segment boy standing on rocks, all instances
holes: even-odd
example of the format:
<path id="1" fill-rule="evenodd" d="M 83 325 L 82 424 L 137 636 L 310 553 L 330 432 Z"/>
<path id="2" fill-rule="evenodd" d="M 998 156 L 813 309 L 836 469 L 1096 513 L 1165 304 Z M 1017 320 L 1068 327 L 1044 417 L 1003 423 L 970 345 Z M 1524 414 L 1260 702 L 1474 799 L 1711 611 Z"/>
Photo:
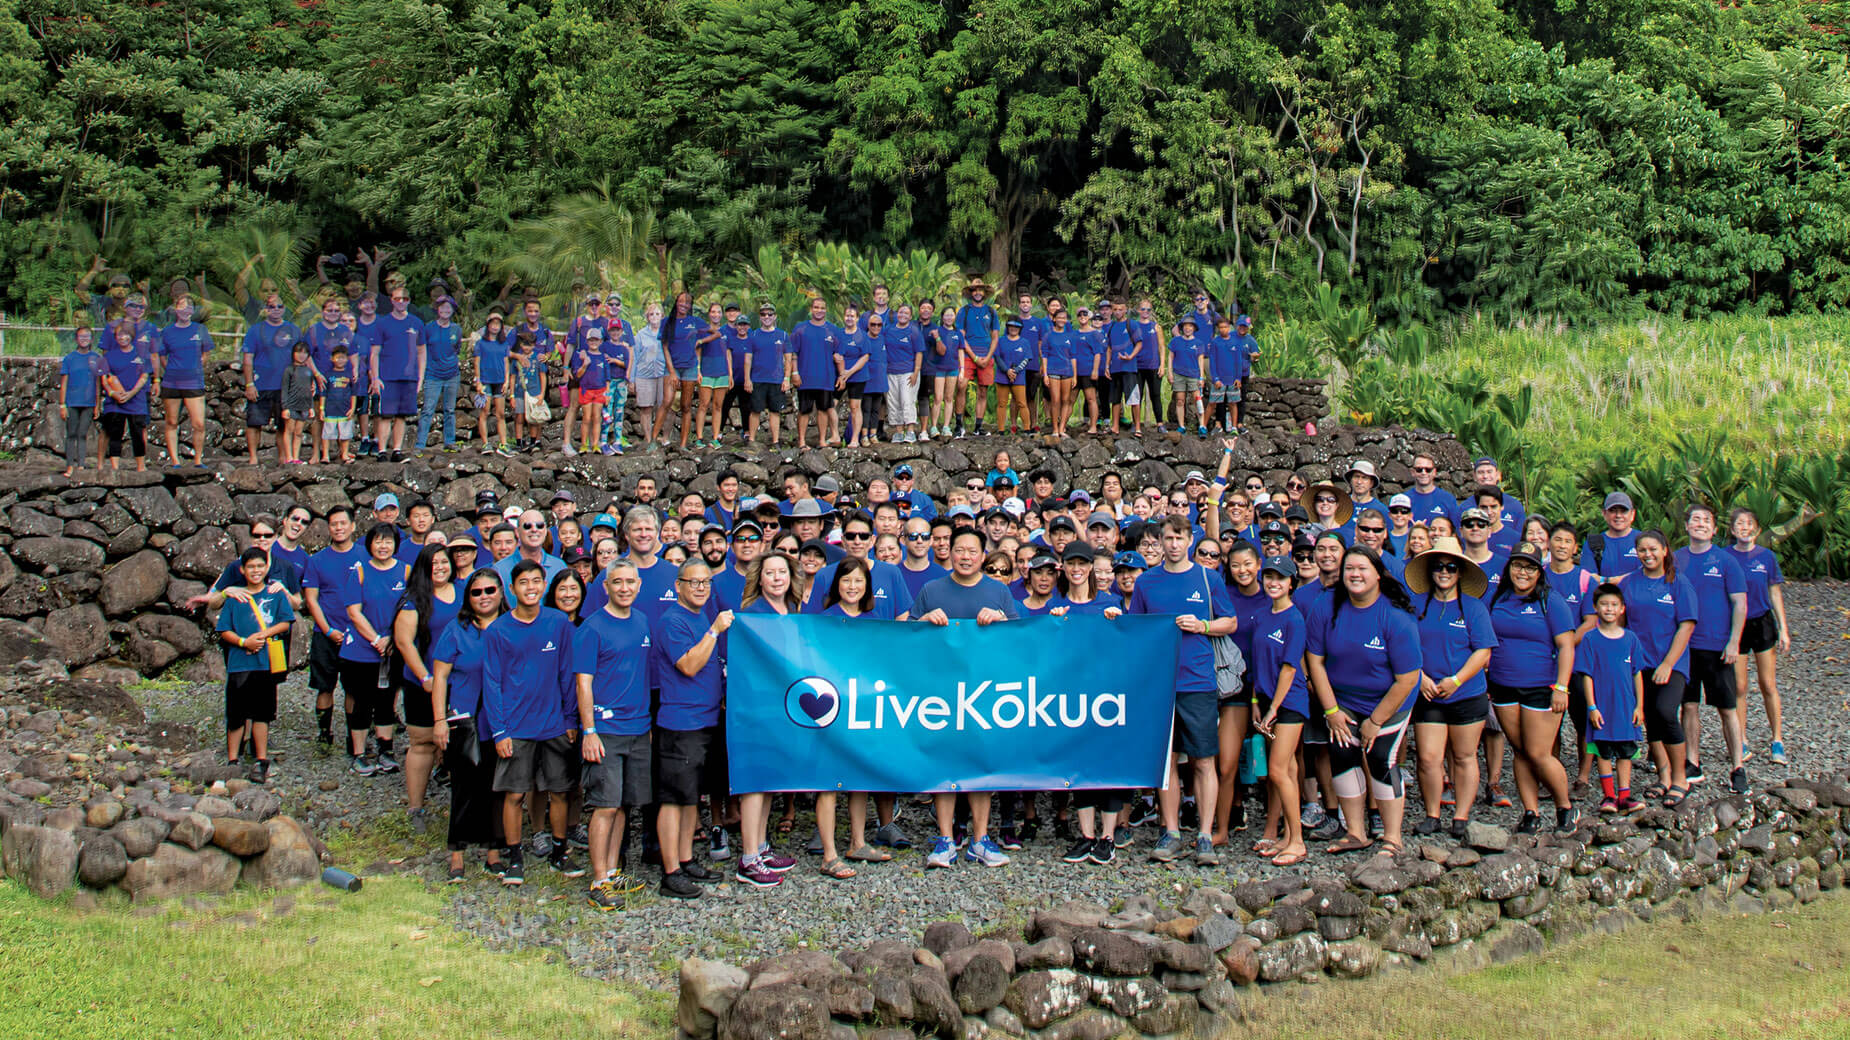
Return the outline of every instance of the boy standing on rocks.
<path id="1" fill-rule="evenodd" d="M 239 568 L 244 580 L 245 596 L 227 600 L 219 613 L 216 627 L 220 640 L 227 647 L 225 713 L 227 729 L 227 762 L 236 767 L 247 720 L 250 724 L 256 756 L 254 783 L 267 783 L 269 771 L 268 726 L 274 720 L 278 683 L 287 670 L 287 655 L 279 639 L 296 618 L 286 591 L 268 586 L 269 556 L 267 549 L 253 546 L 240 555 Z"/>

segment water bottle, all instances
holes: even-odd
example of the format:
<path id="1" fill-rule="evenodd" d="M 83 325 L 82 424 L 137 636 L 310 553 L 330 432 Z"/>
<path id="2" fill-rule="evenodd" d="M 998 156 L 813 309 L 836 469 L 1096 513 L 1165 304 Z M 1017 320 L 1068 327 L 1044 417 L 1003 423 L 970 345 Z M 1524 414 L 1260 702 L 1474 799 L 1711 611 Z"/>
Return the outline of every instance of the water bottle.
<path id="1" fill-rule="evenodd" d="M 379 663 L 377 682 L 377 688 L 382 690 L 389 689 L 392 685 L 391 662 L 389 655 L 383 655 Z"/>
<path id="2" fill-rule="evenodd" d="M 354 894 L 362 889 L 362 879 L 344 870 L 334 867 L 328 867 L 322 872 L 321 879 L 323 883 L 335 888 Z"/>

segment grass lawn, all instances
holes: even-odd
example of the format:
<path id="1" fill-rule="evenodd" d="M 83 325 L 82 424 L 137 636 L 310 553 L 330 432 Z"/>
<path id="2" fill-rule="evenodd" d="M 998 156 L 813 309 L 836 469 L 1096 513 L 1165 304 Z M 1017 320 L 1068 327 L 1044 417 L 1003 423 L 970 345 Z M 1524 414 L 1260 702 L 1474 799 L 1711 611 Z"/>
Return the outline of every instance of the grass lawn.
<path id="1" fill-rule="evenodd" d="M 493 953 L 446 925 L 442 894 L 410 879 L 381 878 L 353 897 L 317 885 L 278 897 L 241 893 L 205 910 L 138 912 L 119 906 L 91 913 L 39 902 L 16 884 L 0 882 L 0 990 L 16 996 L 0 1020 L 0 1036 L 53 1040 L 64 1037 L 318 1037 L 665 1036 L 671 1029 L 673 995 L 592 981 L 537 953 Z M 1830 1038 L 1850 1036 L 1850 897 L 1837 895 L 1772 916 L 1658 922 L 1615 937 L 1589 936 L 1514 965 L 1450 978 L 1419 974 L 1271 992 L 1241 1032 L 1257 1037 L 1495 1037 L 1500 1040 L 1581 1036 Z"/>

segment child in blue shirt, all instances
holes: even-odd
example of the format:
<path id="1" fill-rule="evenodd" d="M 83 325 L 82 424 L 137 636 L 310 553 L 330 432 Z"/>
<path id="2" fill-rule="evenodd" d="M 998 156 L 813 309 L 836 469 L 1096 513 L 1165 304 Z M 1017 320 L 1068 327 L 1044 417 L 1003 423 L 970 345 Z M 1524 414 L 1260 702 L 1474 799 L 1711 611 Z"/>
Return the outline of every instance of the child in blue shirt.
<path id="1" fill-rule="evenodd" d="M 321 436 L 325 446 L 338 445 L 340 462 L 347 463 L 354 461 L 351 445 L 353 435 L 358 379 L 347 344 L 338 342 L 333 346 L 323 394 Z M 331 454 L 331 447 L 324 447 L 322 454 L 324 462 Z"/>
<path id="2" fill-rule="evenodd" d="M 242 596 L 228 597 L 220 610 L 215 627 L 226 650 L 226 683 L 225 696 L 226 740 L 228 763 L 237 766 L 246 723 L 250 725 L 257 760 L 252 779 L 262 785 L 269 775 L 268 729 L 275 716 L 277 688 L 287 669 L 287 655 L 279 640 L 272 649 L 271 643 L 288 631 L 295 617 L 287 592 L 269 588 L 269 556 L 265 548 L 251 547 L 238 558 L 243 581 Z"/>
<path id="3" fill-rule="evenodd" d="M 1602 584 L 1594 593 L 1594 609 L 1599 622 L 1597 628 L 1585 634 L 1576 652 L 1574 672 L 1589 705 L 1588 722 L 1602 788 L 1601 812 L 1630 814 L 1644 809 L 1644 804 L 1630 795 L 1631 762 L 1640 741 L 1643 722 L 1643 674 L 1649 659 L 1638 636 L 1622 626 L 1626 598 L 1617 584 Z"/>
<path id="4" fill-rule="evenodd" d="M 102 356 L 92 348 L 94 331 L 86 326 L 76 329 L 74 349 L 63 357 L 60 364 L 60 417 L 64 420 L 65 434 L 64 450 L 67 466 L 63 472 L 66 477 L 72 476 L 75 469 L 83 466 L 88 453 L 89 436 L 99 399 L 99 386 L 106 366 Z"/>

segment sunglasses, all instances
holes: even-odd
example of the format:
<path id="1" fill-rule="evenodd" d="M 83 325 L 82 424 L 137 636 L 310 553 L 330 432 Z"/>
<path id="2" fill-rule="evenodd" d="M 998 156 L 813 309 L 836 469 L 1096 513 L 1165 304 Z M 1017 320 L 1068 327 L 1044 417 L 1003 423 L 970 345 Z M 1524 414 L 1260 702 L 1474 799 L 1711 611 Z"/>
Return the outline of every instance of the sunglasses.
<path id="1" fill-rule="evenodd" d="M 998 568 L 985 568 L 984 573 L 990 576 L 999 577 L 1007 577 L 1012 576 L 1012 571 L 1008 569 Z"/>
<path id="2" fill-rule="evenodd" d="M 1338 501 L 1334 496 L 1320 495 L 1315 497 L 1314 502 L 1318 504 L 1334 504 Z"/>
<path id="3" fill-rule="evenodd" d="M 467 594 L 471 597 L 484 597 L 498 594 L 499 590 L 496 586 L 483 586 L 470 589 Z"/>
<path id="4" fill-rule="evenodd" d="M 1436 472 L 1436 467 L 1428 466 L 1414 466 L 1412 468 L 1412 472 L 1419 473 L 1429 473 Z"/>
<path id="5" fill-rule="evenodd" d="M 909 533 L 904 536 L 907 541 L 929 541 L 932 536 L 928 533 Z"/>
<path id="6" fill-rule="evenodd" d="M 753 543 L 762 542 L 762 537 L 755 535 L 739 535 L 734 537 L 734 542 L 749 543 Z"/>
<path id="7" fill-rule="evenodd" d="M 870 540 L 873 536 L 871 532 L 860 532 L 844 532 L 842 535 L 843 540 L 860 541 Z"/>
<path id="8" fill-rule="evenodd" d="M 252 531 L 250 536 L 254 539 L 272 539 L 276 537 L 275 532 L 269 531 Z"/>
<path id="9" fill-rule="evenodd" d="M 1474 519 L 1464 521 L 1461 525 L 1465 529 L 1476 528 L 1487 528 L 1489 525 L 1487 521 Z"/>
<path id="10" fill-rule="evenodd" d="M 1306 562 L 1310 561 L 1314 558 L 1312 552 L 1307 550 L 1292 553 L 1292 560 L 1299 562 Z"/>
<path id="11" fill-rule="evenodd" d="M 1397 515 L 1402 514 L 1411 515 L 1412 511 L 1410 507 L 1390 507 L 1389 512 Z"/>
<path id="12" fill-rule="evenodd" d="M 1386 527 L 1373 526 L 1375 527 L 1357 527 L 1356 530 L 1361 533 L 1375 534 L 1380 533 L 1385 533 Z"/>
<path id="13" fill-rule="evenodd" d="M 543 523 L 523 523 L 520 525 L 523 530 L 545 530 L 547 525 Z"/>
<path id="14" fill-rule="evenodd" d="M 1212 561 L 1218 561 L 1221 557 L 1218 552 L 1205 551 L 1201 551 L 1196 554 L 1197 559 Z"/>
<path id="15" fill-rule="evenodd" d="M 1307 484 L 1301 481 L 1295 480 L 1287 481 L 1287 488 L 1291 490 L 1296 490 L 1301 491 L 1307 488 Z"/>
<path id="16" fill-rule="evenodd" d="M 1435 561 L 1430 568 L 1433 573 L 1456 573 L 1461 571 L 1461 565 L 1455 561 Z"/>

